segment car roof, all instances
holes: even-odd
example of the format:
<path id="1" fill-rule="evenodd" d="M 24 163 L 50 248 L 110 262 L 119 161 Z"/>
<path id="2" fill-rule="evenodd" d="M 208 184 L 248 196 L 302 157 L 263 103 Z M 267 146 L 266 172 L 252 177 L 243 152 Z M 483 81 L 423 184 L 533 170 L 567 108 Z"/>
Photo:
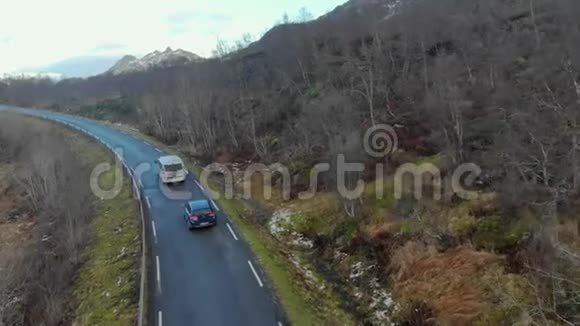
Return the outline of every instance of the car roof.
<path id="1" fill-rule="evenodd" d="M 193 211 L 203 209 L 210 209 L 211 207 L 208 200 L 196 200 L 198 201 L 193 201 L 189 202 L 190 209 Z"/>
<path id="2" fill-rule="evenodd" d="M 160 163 L 163 165 L 179 164 L 183 164 L 183 162 L 178 156 L 172 155 L 170 156 L 163 156 L 158 159 L 159 163 Z"/>

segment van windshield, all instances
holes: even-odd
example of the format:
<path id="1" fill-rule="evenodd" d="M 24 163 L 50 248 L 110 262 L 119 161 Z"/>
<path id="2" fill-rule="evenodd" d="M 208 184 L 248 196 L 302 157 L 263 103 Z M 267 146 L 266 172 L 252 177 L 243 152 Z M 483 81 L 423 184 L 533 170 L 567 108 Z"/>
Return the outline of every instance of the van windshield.
<path id="1" fill-rule="evenodd" d="M 170 165 L 166 165 L 164 166 L 164 170 L 170 172 L 175 172 L 179 171 L 183 169 L 182 164 L 172 164 Z"/>

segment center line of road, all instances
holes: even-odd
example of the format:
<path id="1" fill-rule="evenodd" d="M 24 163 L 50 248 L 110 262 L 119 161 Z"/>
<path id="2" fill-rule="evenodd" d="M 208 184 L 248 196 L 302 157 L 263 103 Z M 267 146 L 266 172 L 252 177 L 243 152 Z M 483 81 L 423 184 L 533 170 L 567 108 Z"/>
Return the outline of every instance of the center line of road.
<path id="1" fill-rule="evenodd" d="M 160 267 L 159 256 L 156 256 L 156 269 L 157 273 L 156 278 L 159 292 L 161 292 L 161 284 Z"/>
<path id="2" fill-rule="evenodd" d="M 154 240 L 156 244 L 157 242 L 157 236 L 156 225 L 154 221 L 152 221 L 152 229 L 154 237 Z"/>
<path id="3" fill-rule="evenodd" d="M 163 325 L 162 312 L 160 309 L 158 312 L 158 326 L 162 326 Z"/>
<path id="4" fill-rule="evenodd" d="M 149 197 L 146 197 L 146 202 L 149 210 L 150 208 L 151 210 L 151 203 Z"/>
<path id="5" fill-rule="evenodd" d="M 263 284 L 254 267 L 251 261 L 248 261 L 248 263 L 258 283 L 260 287 L 263 287 Z"/>
<path id="6" fill-rule="evenodd" d="M 238 241 L 238 239 L 232 228 L 229 223 L 226 223 L 227 226 L 231 234 L 236 241 Z"/>

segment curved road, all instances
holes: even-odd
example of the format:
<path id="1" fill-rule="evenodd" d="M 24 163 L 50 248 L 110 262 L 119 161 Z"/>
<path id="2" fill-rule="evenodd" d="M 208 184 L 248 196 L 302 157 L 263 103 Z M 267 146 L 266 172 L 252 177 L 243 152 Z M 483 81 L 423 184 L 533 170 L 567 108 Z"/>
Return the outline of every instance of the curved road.
<path id="1" fill-rule="evenodd" d="M 10 111 L 37 116 L 69 125 L 94 138 L 111 148 L 122 151 L 123 162 L 137 177 L 147 214 L 146 218 L 150 243 L 151 280 L 152 306 L 148 320 L 154 321 L 153 325 L 198 325 L 202 326 L 221 325 L 279 326 L 286 319 L 250 250 L 237 232 L 234 225 L 218 206 L 218 227 L 191 232 L 186 227 L 182 215 L 182 206 L 187 200 L 171 198 L 175 197 L 159 184 L 156 169 L 140 173 L 143 166 L 154 165 L 155 160 L 165 154 L 152 145 L 132 136 L 94 121 L 68 115 L 45 111 L 18 108 L 0 105 L 0 111 Z M 185 184 L 178 190 L 179 194 L 188 193 L 195 199 L 207 198 L 196 179 L 189 174 Z"/>

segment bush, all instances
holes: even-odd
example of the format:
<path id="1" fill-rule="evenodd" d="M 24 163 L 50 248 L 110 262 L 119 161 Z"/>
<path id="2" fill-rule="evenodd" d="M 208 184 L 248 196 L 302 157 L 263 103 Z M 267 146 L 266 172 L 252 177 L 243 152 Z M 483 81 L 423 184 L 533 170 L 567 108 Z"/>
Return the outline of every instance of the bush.
<path id="1" fill-rule="evenodd" d="M 516 324 L 522 318 L 523 314 L 521 307 L 528 306 L 533 304 L 533 293 L 528 279 L 524 275 L 510 274 L 505 274 L 502 268 L 488 270 L 481 280 L 481 285 L 488 294 L 493 305 L 489 305 L 486 310 L 474 324 L 478 326 L 507 324 L 511 325 Z"/>
<path id="2" fill-rule="evenodd" d="M 481 276 L 486 270 L 497 269 L 501 262 L 501 258 L 489 253 L 476 251 L 468 247 L 458 247 L 443 253 L 438 252 L 433 246 L 429 246 L 416 242 L 409 242 L 395 251 L 392 258 L 393 279 L 393 294 L 398 302 L 424 302 L 433 309 L 433 313 L 443 325 L 468 325 L 478 318 L 488 304 L 490 303 L 486 295 L 479 285 Z"/>
<path id="3" fill-rule="evenodd" d="M 397 309 L 394 313 L 392 317 L 392 321 L 397 325 L 410 326 L 416 326 L 420 325 L 424 326 L 429 325 L 435 325 L 433 317 L 433 312 L 426 302 L 419 300 L 409 300 L 398 304 Z"/>
<path id="4" fill-rule="evenodd" d="M 335 216 L 337 215 L 325 216 L 326 215 L 318 216 L 312 216 L 300 214 L 297 214 L 290 217 L 288 224 L 289 230 L 297 232 L 311 238 L 318 236 L 328 236 L 334 233 L 334 232 L 338 224 L 339 226 L 342 218 Z"/>
<path id="5" fill-rule="evenodd" d="M 476 246 L 482 248 L 489 250 L 495 250 L 501 252 L 505 252 L 514 247 L 524 238 L 526 231 L 521 223 L 511 223 L 504 218 L 497 216 L 491 216 L 493 217 L 482 218 L 477 224 L 473 240 Z"/>
<path id="6" fill-rule="evenodd" d="M 4 144 L 3 153 L 14 163 L 13 182 L 12 186 L 27 199 L 20 208 L 29 212 L 33 219 L 33 228 L 29 229 L 24 237 L 30 237 L 30 244 L 26 246 L 16 259 L 9 261 L 11 274 L 1 276 L 12 281 L 0 288 L 0 324 L 51 325 L 60 324 L 68 318 L 68 294 L 70 290 L 70 282 L 83 260 L 82 253 L 87 243 L 89 226 L 94 216 L 93 197 L 87 182 L 70 182 L 70 180 L 81 180 L 90 173 L 89 165 L 81 161 L 79 157 L 63 140 L 64 136 L 49 124 L 29 118 L 2 113 L 0 120 L 0 143 Z M 7 300 L 3 293 L 12 293 L 18 296 L 18 300 Z M 1 316 L 5 306 L 10 312 L 9 316 Z M 0 271 L 4 268 L 4 261 L 0 261 Z M 16 303 L 20 308 L 11 306 Z"/>
<path id="7" fill-rule="evenodd" d="M 475 218 L 468 213 L 464 214 L 460 214 L 452 216 L 449 221 L 448 228 L 452 235 L 459 237 L 464 237 L 470 235 L 474 230 L 476 226 L 477 222 Z"/>
<path id="8" fill-rule="evenodd" d="M 396 208 L 398 213 L 403 217 L 407 218 L 411 216 L 415 210 L 417 203 L 417 201 L 414 196 L 409 194 L 405 194 L 396 204 Z"/>
<path id="9" fill-rule="evenodd" d="M 401 223 L 399 232 L 401 236 L 408 237 L 412 237 L 420 233 L 421 229 L 419 224 L 418 221 L 414 220 L 406 220 Z"/>
<path id="10" fill-rule="evenodd" d="M 100 120 L 119 121 L 128 121 L 136 115 L 137 113 L 135 106 L 130 103 L 128 99 L 124 98 L 117 99 L 107 99 L 99 102 L 93 105 L 85 105 L 81 107 L 78 113 L 81 115 L 94 119 Z"/>

